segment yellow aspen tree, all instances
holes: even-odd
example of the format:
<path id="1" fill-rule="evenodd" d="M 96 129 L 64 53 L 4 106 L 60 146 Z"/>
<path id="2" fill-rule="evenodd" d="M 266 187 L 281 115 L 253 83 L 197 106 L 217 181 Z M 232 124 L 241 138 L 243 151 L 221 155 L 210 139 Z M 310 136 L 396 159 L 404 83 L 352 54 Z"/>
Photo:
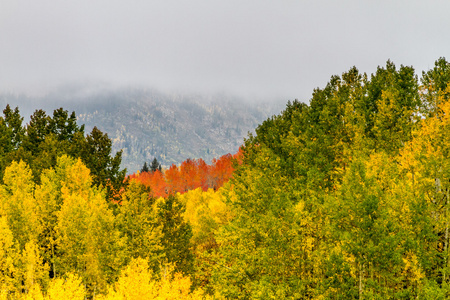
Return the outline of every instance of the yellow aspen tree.
<path id="1" fill-rule="evenodd" d="M 40 256 L 39 249 L 37 245 L 34 241 L 29 241 L 25 246 L 25 248 L 22 253 L 21 261 L 23 272 L 23 280 L 24 284 L 25 292 L 28 293 L 33 290 L 36 290 L 37 287 L 46 287 L 48 282 L 48 265 L 42 263 L 42 257 Z"/>
<path id="2" fill-rule="evenodd" d="M 115 284 L 109 287 L 107 295 L 100 299 L 106 300 L 121 299 L 125 300 L 140 299 L 154 299 L 156 296 L 156 287 L 155 289 L 156 282 L 153 281 L 153 273 L 149 268 L 147 260 L 140 258 L 130 260 L 130 264 L 123 269 L 120 276 Z"/>
<path id="3" fill-rule="evenodd" d="M 46 300 L 59 300 L 63 299 L 72 300 L 84 300 L 86 295 L 85 292 L 85 286 L 83 285 L 81 277 L 76 275 L 72 273 L 68 273 L 62 278 L 56 278 L 51 281 L 48 288 L 47 293 Z"/>
<path id="4" fill-rule="evenodd" d="M 162 269 L 160 280 L 156 282 L 155 289 L 156 295 L 155 299 L 162 300 L 191 299 L 206 299 L 207 297 L 203 295 L 201 288 L 191 293 L 191 281 L 189 277 L 183 275 L 179 272 L 175 272 L 173 266 L 167 265 Z"/>
<path id="5" fill-rule="evenodd" d="M 209 189 L 205 192 L 200 188 L 195 189 L 178 196 L 181 202 L 185 203 L 186 208 L 184 215 L 185 220 L 188 221 L 192 228 L 193 235 L 191 240 L 195 246 L 203 246 L 207 247 L 215 244 L 214 237 L 214 231 L 228 222 L 231 217 L 230 212 L 225 203 L 226 199 L 222 192 L 224 188 L 223 187 L 216 191 Z"/>
<path id="6" fill-rule="evenodd" d="M 0 216 L 0 283 L 0 295 L 9 293 L 7 292 L 15 291 L 19 285 L 18 276 L 18 271 L 15 265 L 18 259 L 18 252 L 14 242 L 13 234 L 9 228 L 7 220 L 5 216 Z"/>
<path id="7" fill-rule="evenodd" d="M 119 272 L 122 265 L 122 257 L 121 253 L 124 246 L 119 232 L 114 225 L 114 216 L 105 199 L 104 191 L 91 186 L 92 180 L 90 176 L 90 172 L 79 159 L 75 161 L 67 157 L 61 157 L 59 164 L 65 166 L 65 177 L 62 183 L 61 193 L 63 202 L 60 210 L 57 215 L 58 219 L 56 229 L 58 257 L 57 270 L 64 272 L 77 272 L 81 276 L 91 295 L 102 291 L 106 288 L 106 284 L 115 278 Z"/>
<path id="8" fill-rule="evenodd" d="M 41 265 L 40 257 L 34 257 L 34 251 L 39 251 L 35 246 L 42 229 L 38 216 L 35 199 L 33 194 L 34 188 L 32 173 L 26 163 L 22 161 L 18 162 L 13 161 L 10 166 L 6 168 L 4 178 L 4 185 L 0 187 L 0 214 L 4 215 L 8 222 L 8 226 L 11 231 L 18 250 L 22 255 L 17 257 L 14 263 L 16 266 L 16 288 L 19 289 L 23 288 L 27 291 L 31 286 L 27 280 L 30 274 L 28 268 L 32 267 L 37 267 Z M 31 276 L 36 278 L 36 282 L 41 283 L 45 276 L 42 270 Z M 32 252 L 30 246 L 34 249 Z"/>
<path id="9" fill-rule="evenodd" d="M 110 286 L 107 294 L 96 299 L 103 300 L 124 300 L 145 299 L 172 300 L 185 299 L 189 300 L 200 299 L 209 299 L 209 297 L 203 293 L 203 291 L 199 289 L 191 291 L 191 282 L 189 277 L 184 276 L 180 273 L 174 271 L 174 267 L 170 265 L 166 265 L 161 268 L 161 273 L 158 279 L 149 268 L 147 260 L 140 258 L 132 260 L 128 266 L 124 268 L 118 280 L 114 285 Z"/>
<path id="10" fill-rule="evenodd" d="M 45 298 L 43 293 L 41 290 L 39 285 L 33 285 L 33 287 L 27 293 L 22 295 L 23 296 L 18 299 L 22 300 L 45 300 Z"/>
<path id="11" fill-rule="evenodd" d="M 0 214 L 7 217 L 9 227 L 13 235 L 17 242 L 20 249 L 24 249 L 26 243 L 30 240 L 36 240 L 41 230 L 36 213 L 36 205 L 33 194 L 34 188 L 32 173 L 26 163 L 22 161 L 18 162 L 14 161 L 10 166 L 6 168 L 3 180 L 5 185 L 0 186 Z"/>
<path id="12" fill-rule="evenodd" d="M 194 263 L 195 271 L 192 278 L 196 286 L 200 286 L 206 289 L 210 289 L 209 283 L 213 266 L 212 262 L 216 261 L 217 252 L 219 245 L 216 239 L 217 231 L 231 219 L 231 212 L 229 208 L 225 203 L 226 199 L 223 193 L 226 188 L 223 186 L 219 190 L 215 191 L 211 189 L 204 191 L 200 188 L 190 191 L 178 196 L 180 200 L 186 207 L 184 214 L 184 219 L 190 224 L 193 234 L 191 240 L 193 247 L 193 252 L 196 257 Z"/>

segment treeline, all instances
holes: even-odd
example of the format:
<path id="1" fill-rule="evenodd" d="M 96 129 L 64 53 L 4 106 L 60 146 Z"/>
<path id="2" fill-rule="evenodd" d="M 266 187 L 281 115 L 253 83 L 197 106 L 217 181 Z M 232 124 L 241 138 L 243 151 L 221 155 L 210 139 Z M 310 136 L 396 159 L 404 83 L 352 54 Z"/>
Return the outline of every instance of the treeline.
<path id="1" fill-rule="evenodd" d="M 23 118 L 20 114 L 18 106 L 13 110 L 8 104 L 3 111 L 3 117 L 0 116 L 0 175 L 1 181 L 6 167 L 13 161 L 24 161 L 31 169 L 34 183 L 40 183 L 40 177 L 43 170 L 56 167 L 57 158 L 63 155 L 67 155 L 74 158 L 80 158 L 91 171 L 93 182 L 97 186 L 101 185 L 107 188 L 108 196 L 111 197 L 123 187 L 126 170 L 120 170 L 122 152 L 118 152 L 113 156 L 111 152 L 112 143 L 107 134 L 94 127 L 90 134 L 85 134 L 84 125 L 78 126 L 75 112 L 70 113 L 62 108 L 54 110 L 52 117 L 42 110 L 36 110 L 30 117 L 29 124 L 23 124 Z"/>
<path id="2" fill-rule="evenodd" d="M 182 194 L 188 191 L 199 188 L 204 191 L 211 189 L 216 190 L 223 186 L 230 179 L 236 164 L 239 164 L 242 154 L 240 151 L 234 155 L 228 154 L 224 155 L 217 159 L 213 159 L 210 166 L 202 159 L 188 159 L 184 161 L 178 166 L 172 164 L 168 169 L 163 171 L 160 166 L 155 157 L 149 169 L 146 162 L 140 172 L 128 176 L 127 178 L 135 180 L 150 188 L 151 195 L 155 197 L 166 197 L 169 195 L 178 193 Z"/>

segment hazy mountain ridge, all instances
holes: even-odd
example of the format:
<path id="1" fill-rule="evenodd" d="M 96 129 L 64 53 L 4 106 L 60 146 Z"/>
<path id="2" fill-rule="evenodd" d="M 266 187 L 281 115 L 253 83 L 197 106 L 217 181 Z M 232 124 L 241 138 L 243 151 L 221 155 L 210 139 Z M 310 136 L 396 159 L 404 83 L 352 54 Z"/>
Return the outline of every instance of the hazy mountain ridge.
<path id="1" fill-rule="evenodd" d="M 79 124 L 85 124 L 87 134 L 95 126 L 107 133 L 113 142 L 113 152 L 123 149 L 122 165 L 131 173 L 141 168 L 144 161 L 150 162 L 155 156 L 163 165 L 178 164 L 188 158 L 202 158 L 208 161 L 223 154 L 236 152 L 249 132 L 253 132 L 257 125 L 270 116 L 279 113 L 284 107 L 285 103 L 265 102 L 247 102 L 242 99 L 225 95 L 206 96 L 196 95 L 165 94 L 149 90 L 124 89 L 112 91 L 101 91 L 68 95 L 63 93 L 56 93 L 34 98 L 9 95 L 1 95 L 0 102 L 4 108 L 8 102 L 12 106 L 18 106 L 27 123 L 34 110 L 43 108 L 50 116 L 55 108 L 62 107 L 67 110 L 76 112 Z"/>

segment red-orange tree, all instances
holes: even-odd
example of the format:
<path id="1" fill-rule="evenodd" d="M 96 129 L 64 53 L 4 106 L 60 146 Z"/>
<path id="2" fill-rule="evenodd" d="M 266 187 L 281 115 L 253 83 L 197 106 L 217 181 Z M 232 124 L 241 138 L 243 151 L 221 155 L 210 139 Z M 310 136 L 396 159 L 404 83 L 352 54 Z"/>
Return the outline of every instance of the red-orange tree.
<path id="1" fill-rule="evenodd" d="M 235 163 L 240 164 L 242 153 L 240 149 L 235 155 L 228 154 L 224 155 L 217 159 L 213 159 L 212 163 L 209 165 L 202 159 L 188 159 L 182 162 L 180 166 L 172 165 L 165 171 L 144 172 L 136 173 L 128 176 L 129 179 L 133 179 L 151 188 L 151 192 L 154 197 L 165 197 L 170 194 L 178 193 L 182 193 L 199 188 L 206 192 L 210 187 L 216 190 L 230 179 L 233 173 Z"/>

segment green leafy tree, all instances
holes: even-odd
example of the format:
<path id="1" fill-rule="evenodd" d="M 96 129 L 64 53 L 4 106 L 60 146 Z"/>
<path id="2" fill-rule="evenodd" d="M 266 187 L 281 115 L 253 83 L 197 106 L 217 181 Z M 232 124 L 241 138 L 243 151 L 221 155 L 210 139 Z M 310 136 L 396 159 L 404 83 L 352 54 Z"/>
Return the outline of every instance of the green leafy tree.
<path id="1" fill-rule="evenodd" d="M 396 151 L 407 141 L 411 138 L 411 131 L 416 120 L 414 117 L 421 107 L 421 103 L 418 92 L 418 80 L 412 67 L 402 66 L 397 70 L 396 66 L 390 61 L 388 61 L 385 68 L 379 67 L 374 75 L 372 75 L 371 80 L 366 82 L 367 90 L 367 96 L 364 100 L 370 109 L 365 111 L 366 119 L 370 125 L 367 133 L 374 141 L 373 147 L 376 149 L 382 149 L 388 151 Z"/>
<path id="2" fill-rule="evenodd" d="M 313 254 L 321 235 L 320 223 L 313 223 L 314 217 L 309 211 L 310 207 L 298 198 L 299 194 L 295 192 L 287 177 L 283 176 L 282 164 L 280 159 L 271 150 L 259 145 L 259 155 L 254 157 L 253 166 L 243 166 L 237 170 L 231 182 L 233 186 L 232 192 L 227 195 L 228 200 L 227 204 L 232 207 L 231 213 L 235 217 L 218 232 L 219 255 L 214 258 L 212 279 L 215 290 L 226 298 L 245 299 L 284 298 L 311 298 L 316 284 L 315 261 L 319 261 Z"/>
<path id="3" fill-rule="evenodd" d="M 160 198 L 156 204 L 157 220 L 161 227 L 162 236 L 161 243 L 167 262 L 175 265 L 175 270 L 184 274 L 188 274 L 192 271 L 194 258 L 191 249 L 191 244 L 190 240 L 192 236 L 192 231 L 190 225 L 184 220 L 183 215 L 186 207 L 179 201 L 178 196 L 170 195 L 166 198 Z"/>
<path id="4" fill-rule="evenodd" d="M 149 189 L 136 181 L 132 180 L 126 191 L 122 195 L 122 200 L 118 210 L 119 212 L 116 219 L 117 225 L 122 235 L 125 237 L 127 250 L 126 253 L 127 261 L 133 258 L 142 258 L 147 260 L 149 265 L 154 271 L 158 270 L 161 261 L 164 257 L 163 247 L 161 245 L 163 236 L 161 230 L 162 226 L 158 221 L 155 209 L 155 199 L 151 197 Z"/>
<path id="5" fill-rule="evenodd" d="M 410 234 L 408 214 L 401 214 L 398 210 L 401 206 L 398 198 L 387 196 L 391 193 L 384 193 L 382 189 L 389 190 L 394 185 L 394 177 L 380 178 L 390 171 L 386 166 L 393 166 L 380 155 L 372 157 L 370 169 L 361 158 L 356 159 L 350 166 L 336 195 L 335 214 L 332 218 L 333 235 L 337 237 L 336 243 L 341 247 L 330 257 L 330 266 L 339 263 L 341 267 L 332 269 L 336 274 L 326 281 L 331 285 L 327 288 L 334 287 L 333 291 L 351 298 L 367 299 L 393 297 L 413 297 L 417 295 L 413 285 L 404 286 L 405 259 L 409 262 L 416 272 L 416 278 L 421 279 L 422 275 L 419 268 Z M 342 280 L 329 280 L 340 275 L 348 277 Z M 353 286 L 345 285 L 344 282 L 353 284 Z"/>
<path id="6" fill-rule="evenodd" d="M 440 112 L 438 111 L 439 107 L 442 103 L 450 98 L 450 92 L 447 88 L 450 82 L 450 64 L 444 57 L 440 57 L 435 63 L 434 68 L 428 71 L 423 71 L 421 82 L 422 80 L 421 96 L 423 104 L 424 110 L 425 115 L 435 115 Z"/>
<path id="7" fill-rule="evenodd" d="M 36 187 L 35 191 L 36 211 L 40 225 L 42 229 L 38 238 L 39 245 L 44 263 L 48 264 L 50 268 L 50 277 L 53 278 L 56 274 L 55 261 L 56 263 L 56 250 L 57 246 L 56 242 L 57 238 L 56 231 L 56 227 L 58 219 L 58 212 L 60 209 L 63 201 L 61 193 L 62 183 L 64 181 L 65 173 L 65 169 L 60 158 L 60 163 L 56 165 L 56 169 L 48 169 L 43 172 L 41 176 L 41 183 Z"/>
<path id="8" fill-rule="evenodd" d="M 427 249 L 420 258 L 427 275 L 428 281 L 439 283 L 448 291 L 450 269 L 449 264 L 450 216 L 449 212 L 450 206 L 449 182 L 450 178 L 450 161 L 447 156 L 450 151 L 448 144 L 450 119 L 450 102 L 441 94 L 438 99 L 439 105 L 437 111 L 421 122 L 420 127 L 414 133 L 414 137 L 405 147 L 401 153 L 401 166 L 408 176 L 408 182 L 414 189 L 416 199 L 421 201 L 416 205 L 420 205 L 422 211 L 426 212 L 426 219 L 419 219 L 421 222 L 416 234 L 420 236 L 423 244 Z"/>

